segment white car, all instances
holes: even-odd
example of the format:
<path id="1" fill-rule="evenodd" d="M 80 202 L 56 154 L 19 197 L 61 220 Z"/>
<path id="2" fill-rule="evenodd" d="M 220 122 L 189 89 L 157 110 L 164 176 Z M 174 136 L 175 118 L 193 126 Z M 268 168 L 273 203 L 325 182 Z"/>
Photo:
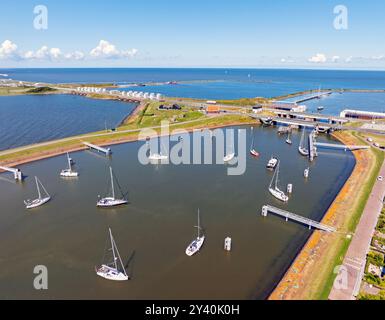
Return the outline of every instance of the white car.
<path id="1" fill-rule="evenodd" d="M 377 143 L 374 143 L 374 146 L 378 148 L 381 146 Z"/>
<path id="2" fill-rule="evenodd" d="M 380 176 L 376 179 L 379 181 L 383 181 L 383 177 L 381 176 Z"/>
<path id="3" fill-rule="evenodd" d="M 371 143 L 372 141 L 373 143 L 373 139 L 371 138 L 367 138 L 367 141 Z"/>

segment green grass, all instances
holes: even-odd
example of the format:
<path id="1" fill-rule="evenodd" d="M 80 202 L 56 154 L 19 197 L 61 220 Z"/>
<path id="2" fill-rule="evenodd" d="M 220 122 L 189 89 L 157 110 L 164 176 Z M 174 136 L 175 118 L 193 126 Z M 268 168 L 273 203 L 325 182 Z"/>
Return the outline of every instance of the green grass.
<path id="1" fill-rule="evenodd" d="M 57 91 L 56 89 L 49 87 L 36 87 L 38 88 L 33 88 L 28 90 L 28 91 L 25 92 L 28 94 L 35 93 L 40 94 L 38 93 L 43 93 Z"/>
<path id="2" fill-rule="evenodd" d="M 384 153 L 376 149 L 372 148 L 371 150 L 375 155 L 376 160 L 375 163 L 375 167 L 369 179 L 363 187 L 363 193 L 361 194 L 359 203 L 357 207 L 355 208 L 353 213 L 347 224 L 347 232 L 354 232 L 362 215 L 364 209 L 372 191 L 372 189 L 380 171 L 382 164 L 384 161 Z M 341 264 L 346 254 L 350 244 L 350 241 L 347 239 L 338 239 L 338 241 L 342 241 L 338 253 L 328 269 L 330 269 L 329 277 L 326 279 L 325 284 L 322 289 L 319 293 L 315 298 L 317 300 L 327 300 L 334 283 L 335 279 L 337 275 L 333 273 L 334 268 Z M 356 133 L 352 133 L 353 135 L 357 137 Z"/>

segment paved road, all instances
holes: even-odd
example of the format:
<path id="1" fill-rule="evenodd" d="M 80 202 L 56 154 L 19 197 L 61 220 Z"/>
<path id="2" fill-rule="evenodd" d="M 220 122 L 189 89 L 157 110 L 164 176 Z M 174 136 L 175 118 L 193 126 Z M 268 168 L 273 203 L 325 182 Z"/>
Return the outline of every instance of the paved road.
<path id="1" fill-rule="evenodd" d="M 377 180 L 373 188 L 372 192 L 366 205 L 362 216 L 343 262 L 343 267 L 341 272 L 347 272 L 342 276 L 337 278 L 329 296 L 329 300 L 354 300 L 357 295 L 358 295 L 366 261 L 366 256 L 370 249 L 370 245 L 379 216 L 383 207 L 382 201 L 385 196 L 385 181 L 379 181 Z M 347 276 L 347 287 L 342 286 L 340 281 L 345 277 L 343 276 Z M 381 166 L 380 175 L 385 177 L 385 163 Z"/>

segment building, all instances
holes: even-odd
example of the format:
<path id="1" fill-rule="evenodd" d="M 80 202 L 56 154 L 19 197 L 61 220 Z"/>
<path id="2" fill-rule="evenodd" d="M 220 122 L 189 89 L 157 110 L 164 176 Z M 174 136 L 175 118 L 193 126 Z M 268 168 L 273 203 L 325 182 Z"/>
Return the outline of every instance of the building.
<path id="1" fill-rule="evenodd" d="M 215 105 L 208 105 L 206 111 L 209 114 L 216 114 L 220 113 L 220 109 L 219 106 Z"/>
<path id="2" fill-rule="evenodd" d="M 340 115 L 341 118 L 350 118 L 366 120 L 383 119 L 385 119 L 385 113 L 373 112 L 369 111 L 355 110 L 346 109 L 341 112 Z"/>

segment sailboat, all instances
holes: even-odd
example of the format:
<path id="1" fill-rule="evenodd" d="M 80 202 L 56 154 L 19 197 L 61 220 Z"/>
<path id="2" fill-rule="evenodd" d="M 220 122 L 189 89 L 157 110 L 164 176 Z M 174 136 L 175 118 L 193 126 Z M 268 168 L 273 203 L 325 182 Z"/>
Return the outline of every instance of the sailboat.
<path id="1" fill-rule="evenodd" d="M 24 205 L 25 204 L 27 209 L 31 209 L 34 208 L 41 206 L 49 201 L 50 201 L 51 198 L 49 194 L 43 185 L 37 177 L 35 175 L 35 179 L 38 193 L 38 198 L 34 200 L 28 200 L 24 201 Z M 45 194 L 45 196 L 42 196 L 41 192 L 40 187 L 42 188 Z"/>
<path id="2" fill-rule="evenodd" d="M 304 177 L 307 178 L 309 177 L 310 169 L 311 168 L 308 168 L 304 170 Z"/>
<path id="3" fill-rule="evenodd" d="M 300 143 L 298 150 L 300 154 L 304 156 L 308 156 L 309 154 L 309 150 L 304 146 L 305 140 L 305 133 L 306 129 L 304 127 L 303 130 L 301 138 Z"/>
<path id="4" fill-rule="evenodd" d="M 280 163 L 278 161 L 277 167 L 275 171 L 269 186 L 269 192 L 276 198 L 281 201 L 286 202 L 289 200 L 288 196 L 282 191 L 280 190 L 278 186 L 279 166 Z"/>
<path id="5" fill-rule="evenodd" d="M 151 153 L 151 149 L 150 148 L 150 152 L 149 159 L 151 161 L 156 161 L 167 160 L 168 158 L 168 156 L 167 155 L 163 155 L 161 150 L 160 153 Z M 161 146 L 162 148 L 162 143 Z"/>
<path id="6" fill-rule="evenodd" d="M 290 130 L 289 132 L 288 130 L 288 135 L 286 141 L 287 144 L 292 145 L 291 134 Z"/>
<path id="7" fill-rule="evenodd" d="M 100 207 L 113 207 L 121 205 L 127 204 L 128 202 L 123 196 L 123 193 L 122 196 L 123 198 L 121 199 L 116 199 L 115 196 L 114 177 L 113 172 L 111 166 L 110 168 L 111 186 L 112 192 L 112 196 L 110 197 L 105 197 L 99 200 L 98 199 L 97 206 Z"/>
<path id="8" fill-rule="evenodd" d="M 67 153 L 67 155 L 68 169 L 63 169 L 60 174 L 61 177 L 78 177 L 78 172 L 73 171 L 72 168 L 72 164 L 71 160 L 72 160 L 69 155 L 69 153 Z"/>
<path id="9" fill-rule="evenodd" d="M 197 238 L 193 240 L 187 248 L 185 252 L 186 252 L 186 255 L 191 256 L 198 252 L 201 248 L 204 242 L 205 238 L 205 236 L 204 235 L 200 236 L 200 229 L 201 231 L 200 222 L 200 212 L 198 208 L 198 225 L 196 226 L 197 230 Z"/>
<path id="10" fill-rule="evenodd" d="M 234 144 L 231 136 L 230 141 L 230 146 L 227 151 L 229 151 L 229 153 L 224 156 L 223 160 L 226 164 L 226 162 L 230 162 L 235 156 L 234 149 Z"/>
<path id="11" fill-rule="evenodd" d="M 250 154 L 254 157 L 256 157 L 256 158 L 260 156 L 260 155 L 254 148 L 254 141 L 255 135 L 253 133 L 253 127 L 251 127 L 252 139 L 250 150 Z"/>
<path id="12" fill-rule="evenodd" d="M 120 281 L 124 281 L 129 279 L 128 275 L 127 275 L 123 264 L 116 244 L 114 239 L 110 228 L 109 227 L 110 248 L 108 249 L 112 254 L 111 259 L 107 263 L 95 268 L 96 274 L 99 276 L 104 278 L 108 280 Z"/>

